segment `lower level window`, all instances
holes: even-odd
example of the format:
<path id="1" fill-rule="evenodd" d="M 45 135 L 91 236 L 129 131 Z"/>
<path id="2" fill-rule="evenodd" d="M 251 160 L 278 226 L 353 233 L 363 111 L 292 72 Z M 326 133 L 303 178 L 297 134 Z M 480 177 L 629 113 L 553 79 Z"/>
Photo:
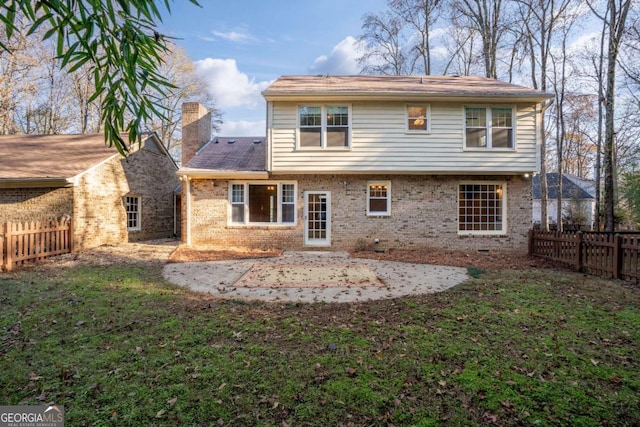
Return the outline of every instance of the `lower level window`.
<path id="1" fill-rule="evenodd" d="M 141 198 L 138 196 L 125 196 L 125 206 L 127 218 L 127 231 L 137 231 L 141 229 Z"/>
<path id="2" fill-rule="evenodd" d="M 250 183 L 230 183 L 231 223 L 240 224 L 295 224 L 296 200 L 295 184 L 272 182 L 266 183 Z"/>
<path id="3" fill-rule="evenodd" d="M 385 216 L 390 215 L 390 184 L 387 180 L 383 182 L 372 182 L 368 183 L 367 196 L 368 201 L 367 206 L 367 214 L 371 216 Z"/>
<path id="4" fill-rule="evenodd" d="M 506 222 L 506 213 L 505 196 L 506 184 L 500 183 L 464 183 L 459 185 L 459 232 L 463 234 L 503 234 L 506 230 L 505 226 Z"/>

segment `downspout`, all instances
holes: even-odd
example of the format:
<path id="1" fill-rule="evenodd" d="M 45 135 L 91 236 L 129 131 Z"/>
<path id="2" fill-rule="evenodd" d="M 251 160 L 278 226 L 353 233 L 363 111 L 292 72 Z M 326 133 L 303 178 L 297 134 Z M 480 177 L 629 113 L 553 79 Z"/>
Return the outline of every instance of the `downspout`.
<path id="1" fill-rule="evenodd" d="M 266 133 L 267 137 L 266 141 L 267 145 L 266 150 L 266 168 L 269 173 L 271 173 L 273 169 L 273 152 L 272 154 L 273 140 L 273 102 L 271 101 L 267 101 L 266 118 L 266 127 L 267 125 Z"/>
<path id="2" fill-rule="evenodd" d="M 190 180 L 187 175 L 183 175 L 183 180 L 185 191 L 184 190 L 185 196 L 185 231 L 184 229 L 186 235 L 184 240 L 187 245 L 190 246 L 192 242 L 191 237 L 191 199 Z"/>

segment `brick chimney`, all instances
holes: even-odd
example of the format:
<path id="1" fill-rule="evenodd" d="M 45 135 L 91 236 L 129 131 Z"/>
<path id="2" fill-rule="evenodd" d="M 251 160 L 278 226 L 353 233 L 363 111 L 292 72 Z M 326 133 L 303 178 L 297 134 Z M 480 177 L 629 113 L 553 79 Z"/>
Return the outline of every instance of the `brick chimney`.
<path id="1" fill-rule="evenodd" d="M 182 105 L 182 167 L 186 166 L 187 162 L 193 158 L 198 150 L 206 143 L 210 141 L 211 137 L 211 113 L 207 110 L 205 106 L 197 102 L 189 102 Z"/>

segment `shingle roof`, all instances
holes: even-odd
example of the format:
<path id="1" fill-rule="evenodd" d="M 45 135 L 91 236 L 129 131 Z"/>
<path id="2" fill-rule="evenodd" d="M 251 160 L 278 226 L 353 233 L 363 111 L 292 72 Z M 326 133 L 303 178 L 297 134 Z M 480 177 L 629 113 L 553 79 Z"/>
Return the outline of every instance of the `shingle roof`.
<path id="1" fill-rule="evenodd" d="M 266 171 L 266 137 L 217 137 L 202 148 L 197 153 L 185 166 L 187 168 L 213 170 L 242 171 Z"/>
<path id="2" fill-rule="evenodd" d="M 553 97 L 553 95 L 529 88 L 487 78 L 474 76 L 384 76 L 380 75 L 370 76 L 366 75 L 346 76 L 282 76 L 270 85 L 262 94 L 268 99 L 275 96 L 300 95 L 337 95 L 341 94 L 380 95 L 404 94 L 411 93 L 417 95 L 440 97 L 483 97 L 522 98 L 541 101 Z"/>
<path id="3" fill-rule="evenodd" d="M 118 153 L 115 148 L 105 145 L 103 134 L 92 134 L 90 135 L 10 135 L 0 136 L 0 180 L 23 180 L 49 178 L 71 178 Z"/>
<path id="4" fill-rule="evenodd" d="M 562 178 L 562 198 L 566 200 L 573 199 L 595 199 L 594 195 L 591 194 L 574 182 L 574 180 L 581 182 L 588 182 L 586 181 L 571 177 L 563 174 Z M 558 199 L 558 173 L 547 173 L 548 199 Z M 539 175 L 535 175 L 532 180 L 533 190 L 533 199 L 541 200 L 540 179 Z"/>

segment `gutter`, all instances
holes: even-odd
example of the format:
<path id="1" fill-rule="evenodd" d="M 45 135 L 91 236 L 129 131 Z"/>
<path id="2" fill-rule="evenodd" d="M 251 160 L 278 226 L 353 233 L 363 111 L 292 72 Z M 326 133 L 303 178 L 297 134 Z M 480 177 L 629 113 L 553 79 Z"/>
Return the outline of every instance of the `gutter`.
<path id="1" fill-rule="evenodd" d="M 0 179 L 0 188 L 66 188 L 76 186 L 75 178 L 55 177 L 57 178 L 14 178 Z"/>
<path id="2" fill-rule="evenodd" d="M 185 229 L 185 235 L 182 240 L 189 246 L 191 245 L 191 203 L 190 178 L 186 175 L 180 176 L 180 180 L 184 183 L 184 190 L 185 216 L 186 216 L 185 220 L 186 224 Z"/>
<path id="3" fill-rule="evenodd" d="M 200 179 L 257 179 L 255 180 L 269 179 L 269 173 L 266 171 L 246 171 L 224 170 L 189 168 L 183 167 L 178 170 L 177 174 L 182 177 L 186 177 Z"/>

